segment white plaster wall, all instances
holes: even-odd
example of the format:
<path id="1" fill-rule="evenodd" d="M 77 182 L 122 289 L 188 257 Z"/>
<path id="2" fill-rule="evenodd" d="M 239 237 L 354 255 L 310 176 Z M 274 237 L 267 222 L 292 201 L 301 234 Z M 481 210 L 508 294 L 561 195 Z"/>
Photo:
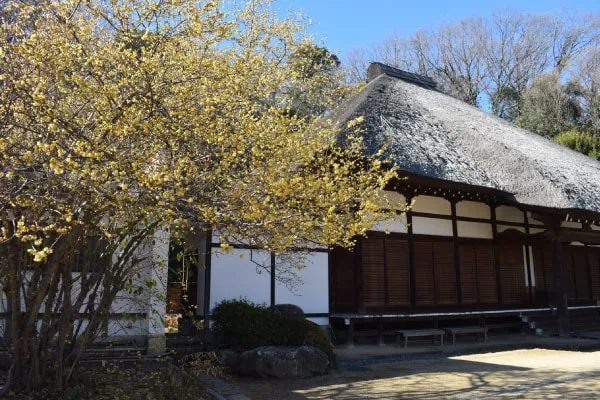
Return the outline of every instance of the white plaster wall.
<path id="1" fill-rule="evenodd" d="M 399 215 L 386 221 L 381 222 L 373 226 L 372 230 L 377 231 L 390 232 L 403 233 L 407 233 L 406 216 L 404 215 Z"/>
<path id="2" fill-rule="evenodd" d="M 567 221 L 563 221 L 562 223 L 561 221 L 561 227 L 570 228 L 580 229 L 582 228 L 582 224 L 578 222 Z"/>
<path id="3" fill-rule="evenodd" d="M 510 229 L 519 231 L 525 233 L 526 233 L 526 231 L 524 227 L 511 226 L 498 224 L 497 227 L 498 232 L 503 232 Z"/>
<path id="4" fill-rule="evenodd" d="M 537 228 L 531 228 L 530 226 L 529 232 L 530 230 L 530 234 L 534 234 L 541 233 L 546 231 L 545 229 Z"/>
<path id="5" fill-rule="evenodd" d="M 294 304 L 302 308 L 305 313 L 329 313 L 328 253 L 312 253 L 307 256 L 304 267 L 295 271 L 301 279 L 297 285 L 285 285 L 278 280 L 276 281 L 275 296 L 275 300 L 276 304 Z M 276 258 L 276 266 L 280 265 L 282 259 Z"/>
<path id="6" fill-rule="evenodd" d="M 461 237 L 475 238 L 492 239 L 493 237 L 492 229 L 491 224 L 487 223 L 468 222 L 462 221 L 457 221 L 457 228 L 458 236 Z"/>
<path id="7" fill-rule="evenodd" d="M 498 221 L 516 222 L 523 223 L 524 221 L 524 213 L 520 210 L 514 207 L 502 205 L 496 208 L 496 217 Z"/>
<path id="8" fill-rule="evenodd" d="M 486 204 L 478 202 L 470 201 L 461 201 L 456 204 L 456 210 L 457 216 L 474 218 L 491 219 L 491 212 L 490 207 Z"/>
<path id="9" fill-rule="evenodd" d="M 147 326 L 148 322 L 143 318 L 137 318 L 139 319 L 117 320 L 108 320 L 107 337 L 116 336 L 147 335 Z"/>
<path id="10" fill-rule="evenodd" d="M 451 207 L 450 202 L 440 197 L 429 196 L 421 195 L 423 196 L 418 196 L 414 199 L 414 203 L 412 209 L 413 211 L 418 212 L 434 213 L 438 214 L 449 215 L 451 214 Z"/>
<path id="11" fill-rule="evenodd" d="M 406 200 L 405 196 L 397 192 L 384 190 L 378 196 L 376 200 L 377 204 L 382 207 L 395 210 L 404 210 L 406 207 Z"/>
<path id="12" fill-rule="evenodd" d="M 210 305 L 211 311 L 221 300 L 245 298 L 250 301 L 259 304 L 263 303 L 270 304 L 270 275 L 268 271 L 270 267 L 270 253 L 265 251 L 241 249 L 235 249 L 229 254 L 224 254 L 217 249 L 212 249 L 211 260 Z M 266 268 L 261 268 L 251 261 L 251 252 L 253 260 Z"/>
<path id="13" fill-rule="evenodd" d="M 528 223 L 531 225 L 543 225 L 543 222 L 536 219 L 532 217 L 532 213 L 528 211 L 527 213 L 528 219 Z"/>
<path id="14" fill-rule="evenodd" d="M 413 217 L 412 221 L 413 229 L 413 234 L 437 235 L 442 236 L 453 236 L 452 224 L 452 220 L 446 220 L 433 218 L 419 217 Z"/>
<path id="15" fill-rule="evenodd" d="M 327 317 L 308 317 L 306 319 L 314 323 L 324 327 L 329 326 L 329 318 Z"/>
<path id="16" fill-rule="evenodd" d="M 128 313 L 145 314 L 145 317 L 125 318 L 109 318 L 109 324 L 108 335 L 129 335 L 164 334 L 163 318 L 166 313 L 166 295 L 167 265 L 169 245 L 169 233 L 165 231 L 159 231 L 144 245 L 138 251 L 139 257 L 145 258 L 139 266 L 131 268 L 140 268 L 140 278 L 133 281 L 134 285 L 140 285 L 148 278 L 153 279 L 158 285 L 150 291 L 145 290 L 138 298 L 125 290 L 120 291 L 111 305 L 110 312 L 115 314 Z M 78 281 L 79 273 L 73 273 L 74 285 L 72 289 L 72 299 L 79 295 L 80 289 Z M 4 293 L 0 299 L 0 313 L 6 305 Z M 112 257 L 114 263 L 117 259 L 120 253 L 116 252 Z M 0 320 L 0 333 L 4 326 L 5 322 Z M 82 306 L 81 313 L 87 305 L 87 299 Z M 88 322 L 84 321 L 82 328 L 86 326 Z M 42 305 L 41 312 L 45 310 L 45 305 Z M 101 286 L 98 293 L 101 293 Z"/>

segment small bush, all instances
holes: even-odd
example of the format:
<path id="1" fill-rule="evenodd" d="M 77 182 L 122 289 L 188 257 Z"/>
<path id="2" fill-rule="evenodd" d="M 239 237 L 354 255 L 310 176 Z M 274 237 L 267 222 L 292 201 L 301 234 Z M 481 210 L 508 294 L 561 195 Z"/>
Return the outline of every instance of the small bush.
<path id="1" fill-rule="evenodd" d="M 305 315 L 303 311 L 299 306 L 292 304 L 277 304 L 273 306 L 272 305 L 271 309 L 283 315 L 294 318 L 305 319 Z"/>
<path id="2" fill-rule="evenodd" d="M 195 376 L 200 376 L 204 375 L 213 376 L 219 378 L 225 378 L 225 371 L 224 366 L 220 363 L 216 353 L 214 352 L 197 352 L 184 356 L 180 362 L 184 369 Z"/>
<path id="3" fill-rule="evenodd" d="M 326 333 L 316 324 L 307 320 L 288 316 L 262 305 L 257 305 L 244 300 L 225 300 L 217 305 L 212 313 L 213 331 L 218 342 L 237 350 L 246 350 L 263 346 L 292 346 L 311 345 L 320 349 L 333 359 L 333 352 Z"/>

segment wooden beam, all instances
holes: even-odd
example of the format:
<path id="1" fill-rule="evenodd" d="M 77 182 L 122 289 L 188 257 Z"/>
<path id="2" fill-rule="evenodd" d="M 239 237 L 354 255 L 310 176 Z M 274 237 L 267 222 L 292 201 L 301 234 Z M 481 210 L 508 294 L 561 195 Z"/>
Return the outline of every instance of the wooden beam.
<path id="1" fill-rule="evenodd" d="M 586 244 L 600 244 L 600 231 L 576 231 L 568 229 L 563 228 L 559 228 L 556 233 L 560 241 L 569 243 L 572 242 L 582 242 Z"/>

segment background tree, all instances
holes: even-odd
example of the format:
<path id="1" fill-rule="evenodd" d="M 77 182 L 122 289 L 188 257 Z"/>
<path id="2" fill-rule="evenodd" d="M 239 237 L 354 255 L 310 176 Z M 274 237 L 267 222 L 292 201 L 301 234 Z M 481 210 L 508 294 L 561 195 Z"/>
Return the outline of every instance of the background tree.
<path id="1" fill-rule="evenodd" d="M 395 172 L 382 169 L 380 160 L 362 157 L 362 144 L 350 127 L 344 127 L 349 140 L 345 149 L 334 146 L 340 129 L 326 115 L 348 90 L 327 55 L 303 37 L 303 22 L 293 17 L 279 21 L 264 1 L 256 0 L 237 8 L 210 1 L 179 0 L 166 2 L 126 0 L 117 2 L 68 0 L 52 2 L 10 2 L 5 10 L 17 18 L 0 21 L 0 285 L 9 318 L 5 335 L 17 389 L 38 387 L 52 375 L 58 387 L 67 382 L 85 346 L 99 333 L 117 293 L 125 289 L 137 294 L 157 284 L 142 273 L 149 260 L 148 246 L 159 228 L 169 228 L 172 235 L 181 236 L 193 229 L 218 229 L 225 244 L 245 237 L 252 244 L 278 253 L 311 242 L 323 245 L 351 245 L 353 238 L 387 215 L 376 196 Z M 291 112 L 299 103 L 291 88 L 307 88 L 302 101 L 311 105 L 310 112 Z M 298 55 L 308 51 L 308 68 L 298 68 Z"/>
<path id="2" fill-rule="evenodd" d="M 345 67 L 353 81 L 364 81 L 366 68 L 371 61 L 378 61 L 405 70 L 433 77 L 443 91 L 470 104 L 483 108 L 502 118 L 545 136 L 552 137 L 562 132 L 571 131 L 563 137 L 575 138 L 572 129 L 576 129 L 579 138 L 590 135 L 597 137 L 600 133 L 600 14 L 577 15 L 573 14 L 527 14 L 509 10 L 500 10 L 487 17 L 469 18 L 432 29 L 420 30 L 410 37 L 391 35 L 369 48 L 353 49 L 345 61 Z"/>
<path id="3" fill-rule="evenodd" d="M 391 35 L 369 48 L 352 50 L 345 61 L 346 67 L 354 81 L 364 80 L 364 68 L 372 61 L 378 61 L 405 70 L 430 76 L 438 82 L 442 90 L 462 100 L 489 110 L 498 116 L 514 122 L 519 115 L 524 93 L 538 75 L 557 72 L 562 80 L 569 78 L 580 59 L 592 49 L 598 49 L 600 37 L 600 18 L 599 14 L 577 15 L 536 15 L 507 10 L 500 10 L 487 17 L 467 18 L 455 23 L 445 24 L 433 29 L 419 31 L 409 37 Z"/>
<path id="4" fill-rule="evenodd" d="M 561 132 L 571 129 L 579 124 L 582 113 L 580 102 L 581 88 L 575 83 L 561 84 L 558 72 L 537 76 L 531 86 L 524 92 L 519 116 L 516 122 L 519 126 L 547 137 L 552 137 Z"/>
<path id="5" fill-rule="evenodd" d="M 336 99 L 338 105 L 352 92 L 352 86 L 340 85 L 346 78 L 345 71 L 339 68 L 340 64 L 339 59 L 325 48 L 312 43 L 306 43 L 290 54 L 291 67 L 296 72 L 298 79 L 286 88 L 287 94 L 291 99 L 290 111 L 299 116 L 308 116 L 323 115 L 332 109 L 331 107 L 336 105 L 331 103 L 331 99 Z"/>

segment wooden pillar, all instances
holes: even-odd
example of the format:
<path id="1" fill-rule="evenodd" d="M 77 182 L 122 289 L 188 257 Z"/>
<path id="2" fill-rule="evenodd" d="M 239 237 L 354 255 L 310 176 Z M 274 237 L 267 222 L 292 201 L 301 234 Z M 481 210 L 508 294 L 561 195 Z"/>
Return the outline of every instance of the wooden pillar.
<path id="1" fill-rule="evenodd" d="M 461 280 L 460 259 L 459 250 L 458 235 L 457 220 L 456 201 L 452 200 L 451 203 L 451 212 L 452 224 L 453 236 L 454 254 L 455 268 L 457 291 L 457 304 L 462 305 L 462 289 Z"/>
<path id="2" fill-rule="evenodd" d="M 407 226 L 408 241 L 409 251 L 409 261 L 410 283 L 410 291 L 411 305 L 413 308 L 416 307 L 416 273 L 415 258 L 414 241 L 413 228 L 412 211 L 409 210 L 406 214 Z M 407 203 L 411 203 L 412 199 L 409 197 L 407 197 Z"/>
<path id="3" fill-rule="evenodd" d="M 350 318 L 349 317 L 348 332 L 348 348 L 354 348 L 354 319 Z"/>
<path id="4" fill-rule="evenodd" d="M 529 224 L 529 219 L 527 213 L 527 211 L 523 211 L 524 217 L 525 229 L 528 240 L 526 241 L 525 248 L 526 276 L 527 281 L 529 285 L 527 289 L 529 304 L 535 304 L 535 287 L 533 284 L 535 277 L 532 270 L 532 264 L 533 260 L 530 259 L 529 246 L 529 237 L 530 233 Z"/>
<path id="5" fill-rule="evenodd" d="M 363 259 L 363 238 L 359 238 L 356 243 L 355 262 L 355 282 L 356 308 L 359 313 L 363 313 L 366 311 L 364 303 L 363 271 L 364 266 Z"/>
<path id="6" fill-rule="evenodd" d="M 210 304 L 211 274 L 212 252 L 212 237 L 213 233 L 212 230 L 206 230 L 206 242 L 204 278 L 204 283 L 205 287 L 204 294 L 204 317 L 203 324 L 205 331 L 208 331 L 210 327 L 209 321 L 210 309 Z"/>
<path id="7" fill-rule="evenodd" d="M 496 209 L 497 205 L 491 203 L 490 207 L 492 231 L 493 238 L 494 256 L 495 269 L 496 277 L 497 299 L 498 304 L 503 304 L 502 293 L 502 277 L 500 265 L 500 261 L 499 252 L 502 250 L 499 248 L 497 236 L 498 234 L 497 222 Z"/>
<path id="8" fill-rule="evenodd" d="M 552 265 L 555 290 L 555 299 L 557 310 L 558 328 L 559 336 L 566 337 L 570 335 L 570 327 L 568 311 L 568 301 L 567 294 L 564 289 L 563 283 L 565 282 L 564 277 L 564 271 L 562 263 L 562 244 L 558 236 L 558 232 L 555 231 L 555 235 L 552 239 Z"/>
<path id="9" fill-rule="evenodd" d="M 276 287 L 276 258 L 275 253 L 271 252 L 270 255 L 270 264 L 271 262 L 270 269 L 270 306 L 273 307 L 276 303 L 275 293 Z"/>
<path id="10" fill-rule="evenodd" d="M 384 337 L 384 325 L 383 318 L 380 318 L 377 323 L 378 337 L 378 342 L 379 346 L 385 346 Z"/>

